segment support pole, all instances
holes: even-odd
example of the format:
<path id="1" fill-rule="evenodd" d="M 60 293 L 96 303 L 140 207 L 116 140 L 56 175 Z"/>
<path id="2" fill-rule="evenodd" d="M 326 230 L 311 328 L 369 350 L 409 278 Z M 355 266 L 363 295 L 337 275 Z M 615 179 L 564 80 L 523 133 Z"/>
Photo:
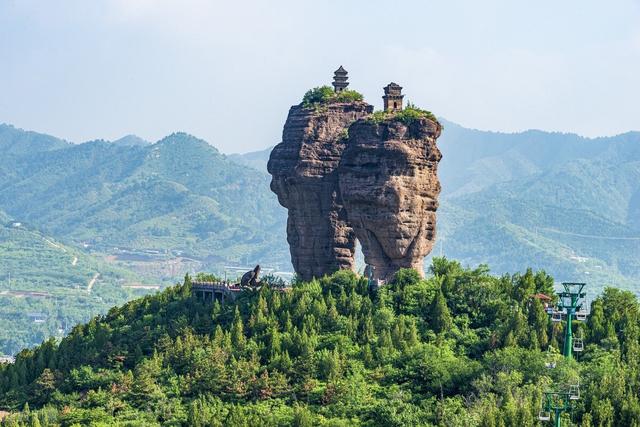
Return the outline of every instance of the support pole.
<path id="1" fill-rule="evenodd" d="M 572 324 L 572 320 L 574 313 L 574 308 L 567 308 L 567 317 L 565 333 L 564 352 L 565 358 L 571 359 L 573 351 L 573 341 Z"/>

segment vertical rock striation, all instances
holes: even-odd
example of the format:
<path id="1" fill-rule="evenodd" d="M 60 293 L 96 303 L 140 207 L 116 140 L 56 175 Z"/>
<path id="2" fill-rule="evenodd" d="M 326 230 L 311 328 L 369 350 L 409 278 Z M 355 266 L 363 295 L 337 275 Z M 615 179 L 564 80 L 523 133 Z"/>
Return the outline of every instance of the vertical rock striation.
<path id="1" fill-rule="evenodd" d="M 362 119 L 352 124 L 348 130 L 349 136 L 339 167 L 339 189 L 348 220 L 362 246 L 366 263 L 374 267 L 374 278 L 388 281 L 399 268 L 413 268 L 422 274 L 424 257 L 431 251 L 435 240 L 436 213 L 440 185 L 437 175 L 437 167 L 441 154 L 435 143 L 441 132 L 441 124 L 425 117 L 415 118 L 406 123 L 391 115 L 380 121 Z"/>
<path id="2" fill-rule="evenodd" d="M 371 113 L 374 108 L 365 102 L 355 101 L 347 103 L 331 103 L 315 108 L 306 108 L 301 105 L 293 106 L 290 110 L 283 132 L 282 142 L 273 148 L 267 168 L 272 177 L 271 188 L 277 195 L 281 205 L 288 209 L 287 233 L 293 266 L 298 275 L 304 280 L 329 274 L 341 269 L 354 269 L 355 236 L 353 230 L 347 223 L 346 216 L 339 192 L 337 171 L 346 143 L 346 130 L 351 123 Z"/>

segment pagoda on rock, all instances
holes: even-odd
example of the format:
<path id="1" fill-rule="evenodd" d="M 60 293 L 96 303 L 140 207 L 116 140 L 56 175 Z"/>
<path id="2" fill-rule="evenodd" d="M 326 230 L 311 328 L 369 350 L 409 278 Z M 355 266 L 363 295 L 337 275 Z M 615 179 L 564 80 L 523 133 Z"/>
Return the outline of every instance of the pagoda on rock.
<path id="1" fill-rule="evenodd" d="M 341 92 L 346 89 L 349 84 L 347 80 L 348 80 L 348 73 L 341 65 L 334 73 L 334 80 L 332 84 L 336 93 Z"/>

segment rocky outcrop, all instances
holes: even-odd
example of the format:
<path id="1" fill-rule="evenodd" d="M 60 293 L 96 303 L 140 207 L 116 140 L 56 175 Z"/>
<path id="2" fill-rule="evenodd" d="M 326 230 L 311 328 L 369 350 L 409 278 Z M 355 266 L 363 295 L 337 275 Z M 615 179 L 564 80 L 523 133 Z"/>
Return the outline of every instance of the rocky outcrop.
<path id="1" fill-rule="evenodd" d="M 391 115 L 387 119 L 378 122 L 365 119 L 353 123 L 348 130 L 349 136 L 339 167 L 339 187 L 343 205 L 346 210 L 348 223 L 353 229 L 362 246 L 366 263 L 374 268 L 373 277 L 388 281 L 399 268 L 413 268 L 422 274 L 424 257 L 431 251 L 435 238 L 436 215 L 440 185 L 437 175 L 437 167 L 441 154 L 435 143 L 441 132 L 440 124 L 425 117 L 415 118 L 407 124 Z"/>
<path id="2" fill-rule="evenodd" d="M 437 167 L 441 155 L 435 143 L 441 132 L 441 126 L 430 113 L 414 108 L 403 112 L 401 104 L 388 111 L 371 115 L 373 107 L 361 101 L 339 102 L 320 91 L 328 100 L 319 101 L 310 109 L 302 104 L 291 108 L 284 128 L 282 142 L 273 149 L 268 164 L 268 171 L 272 176 L 271 189 L 277 194 L 279 202 L 288 209 L 287 235 L 294 269 L 303 280 L 330 274 L 340 269 L 353 269 L 356 240 L 360 241 L 367 265 L 373 267 L 373 277 L 388 281 L 399 268 L 413 268 L 422 273 L 424 257 L 431 251 L 435 238 L 436 212 L 440 187 L 437 175 Z"/>
<path id="3" fill-rule="evenodd" d="M 267 167 L 272 176 L 271 189 L 277 194 L 280 204 L 288 209 L 287 234 L 293 266 L 297 274 L 304 280 L 329 274 L 338 269 L 354 269 L 355 236 L 352 228 L 347 224 L 345 211 L 339 194 L 337 170 L 346 144 L 346 129 L 351 123 L 371 113 L 374 107 L 362 102 L 332 103 L 314 108 L 306 108 L 301 105 L 291 107 L 283 132 L 282 142 L 273 149 Z"/>

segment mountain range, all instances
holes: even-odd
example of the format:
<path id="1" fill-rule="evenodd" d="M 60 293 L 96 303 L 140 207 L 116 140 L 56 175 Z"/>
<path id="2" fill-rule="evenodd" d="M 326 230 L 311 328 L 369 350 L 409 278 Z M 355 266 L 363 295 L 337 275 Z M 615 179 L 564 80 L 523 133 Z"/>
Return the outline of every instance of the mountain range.
<path id="1" fill-rule="evenodd" d="M 171 269 L 179 274 L 197 268 L 221 270 L 224 265 L 262 263 L 279 270 L 290 270 L 288 252 L 284 236 L 286 214 L 268 188 L 269 177 L 265 172 L 270 148 L 252 153 L 224 155 L 206 142 L 184 133 L 175 133 L 153 144 L 131 134 L 115 142 L 95 141 L 78 144 L 4 125 L 0 127 L 0 145 L 5 153 L 0 160 L 0 208 L 11 216 L 67 243 L 102 253 L 114 254 L 122 260 L 158 253 L 184 267 Z M 433 254 L 458 259 L 469 266 L 488 262 L 498 274 L 530 267 L 544 268 L 559 278 L 587 280 L 600 286 L 614 282 L 631 287 L 640 275 L 640 132 L 631 132 L 613 137 L 586 138 L 571 134 L 530 131 L 512 134 L 472 130 L 442 119 L 445 129 L 438 143 L 444 155 L 438 171 L 443 187 L 439 217 L 439 239 Z M 160 274 L 147 266 L 140 271 L 151 271 L 150 277 L 176 278 L 177 274 Z"/>
<path id="2" fill-rule="evenodd" d="M 287 265 L 282 248 L 284 220 L 275 199 L 268 191 L 268 177 L 255 170 L 242 167 L 232 162 L 206 142 L 184 133 L 175 133 L 151 145 L 136 137 L 129 136 L 113 143 L 99 140 L 75 145 L 46 136 L 37 144 L 32 133 L 24 132 L 28 145 L 20 151 L 16 136 L 8 140 L 10 151 L 0 159 L 0 208 L 16 220 L 33 225 L 41 231 L 59 237 L 68 243 L 104 252 L 125 248 L 136 251 L 163 252 L 176 256 L 184 255 L 208 265 L 260 260 L 271 265 Z M 11 129 L 3 133 L 15 134 L 20 131 Z M 0 132 L 0 148 L 5 144 Z"/>

